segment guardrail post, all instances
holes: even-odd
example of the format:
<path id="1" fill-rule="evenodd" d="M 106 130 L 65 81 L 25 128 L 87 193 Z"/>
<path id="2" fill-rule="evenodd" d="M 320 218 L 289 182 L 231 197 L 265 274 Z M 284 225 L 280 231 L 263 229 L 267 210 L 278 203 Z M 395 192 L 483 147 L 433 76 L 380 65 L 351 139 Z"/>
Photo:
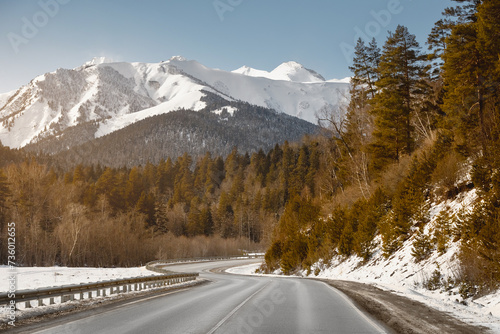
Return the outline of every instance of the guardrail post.
<path id="1" fill-rule="evenodd" d="M 50 297 L 49 300 L 49 305 L 51 305 L 55 304 L 54 299 L 54 297 Z"/>
<path id="2" fill-rule="evenodd" d="M 32 308 L 32 306 L 30 302 L 31 301 L 26 301 L 25 304 L 25 308 Z"/>
<path id="3" fill-rule="evenodd" d="M 38 301 L 38 306 L 44 306 L 43 302 L 43 298 L 39 298 Z"/>

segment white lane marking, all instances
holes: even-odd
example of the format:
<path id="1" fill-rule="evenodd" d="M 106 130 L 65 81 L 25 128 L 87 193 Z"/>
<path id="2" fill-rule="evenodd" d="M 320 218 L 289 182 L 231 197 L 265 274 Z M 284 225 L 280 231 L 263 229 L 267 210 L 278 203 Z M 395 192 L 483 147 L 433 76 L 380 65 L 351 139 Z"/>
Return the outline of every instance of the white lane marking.
<path id="1" fill-rule="evenodd" d="M 235 313 L 251 299 L 265 288 L 272 282 L 270 281 L 269 281 L 261 288 L 255 292 L 247 298 L 241 303 L 237 306 L 211 329 L 207 334 L 212 334 L 218 329 Z"/>
<path id="2" fill-rule="evenodd" d="M 387 331 L 381 327 L 375 322 L 371 319 L 363 312 L 343 293 L 337 289 L 328 284 L 324 282 L 321 282 L 324 284 L 335 292 L 340 296 L 353 308 L 371 325 L 381 334 L 387 334 Z"/>

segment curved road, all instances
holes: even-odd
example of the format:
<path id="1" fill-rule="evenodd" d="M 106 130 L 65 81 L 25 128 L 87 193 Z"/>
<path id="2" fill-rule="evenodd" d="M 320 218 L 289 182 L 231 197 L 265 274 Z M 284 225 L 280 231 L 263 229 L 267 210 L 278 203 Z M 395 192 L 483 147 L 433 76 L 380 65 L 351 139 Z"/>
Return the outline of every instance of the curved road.
<path id="1" fill-rule="evenodd" d="M 48 325 L 42 330 L 34 333 L 76 333 L 100 333 L 113 334 L 136 333 L 160 334 L 173 333 L 177 334 L 194 333 L 214 334 L 231 333 L 244 334 L 261 333 L 386 333 L 382 326 L 359 310 L 341 293 L 324 283 L 308 279 L 243 276 L 209 272 L 211 269 L 251 263 L 256 260 L 232 260 L 228 261 L 186 264 L 170 266 L 169 270 L 189 272 L 198 271 L 201 278 L 210 279 L 210 283 L 171 292 L 120 305 L 114 308 L 92 316 L 57 325 Z"/>

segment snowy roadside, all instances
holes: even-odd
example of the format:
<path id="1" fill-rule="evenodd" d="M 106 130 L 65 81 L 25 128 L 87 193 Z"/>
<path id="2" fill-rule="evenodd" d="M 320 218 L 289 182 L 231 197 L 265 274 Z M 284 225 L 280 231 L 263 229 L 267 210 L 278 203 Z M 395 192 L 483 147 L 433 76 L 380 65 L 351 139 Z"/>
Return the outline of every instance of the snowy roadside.
<path id="1" fill-rule="evenodd" d="M 161 275 L 148 270 L 144 267 L 120 268 L 96 268 L 78 267 L 74 268 L 66 267 L 16 267 L 14 271 L 10 270 L 8 266 L 0 266 L 0 292 L 8 292 L 9 276 L 15 275 L 16 281 L 16 290 L 31 289 L 85 283 L 91 283 L 106 280 L 111 280 L 154 275 Z"/>
<path id="2" fill-rule="evenodd" d="M 35 289 L 47 287 L 55 287 L 65 285 L 74 285 L 104 281 L 149 276 L 160 275 L 162 274 L 150 271 L 143 267 L 121 268 L 95 268 L 79 267 L 75 268 L 61 267 L 16 267 L 14 272 L 7 266 L 0 266 L 0 292 L 8 292 L 9 277 L 14 275 L 16 279 L 16 291 L 28 289 Z M 109 288 L 106 292 L 107 296 L 94 297 L 91 299 L 75 300 L 60 304 L 61 303 L 26 309 L 24 303 L 18 303 L 15 313 L 15 324 L 17 326 L 34 317 L 48 316 L 51 314 L 59 314 L 76 310 L 81 310 L 90 308 L 112 302 L 133 298 L 139 295 L 145 295 L 155 290 L 177 289 L 203 283 L 204 280 L 197 279 L 197 280 L 170 285 L 167 287 L 147 288 L 140 291 L 132 291 L 115 295 L 110 295 Z M 8 310 L 4 307 L 0 307 L 0 330 L 8 328 L 9 314 Z M 60 297 L 55 297 L 56 302 L 59 302 Z"/>
<path id="3" fill-rule="evenodd" d="M 483 326 L 489 328 L 494 333 L 500 333 L 500 291 L 482 297 L 474 300 L 470 298 L 463 300 L 457 287 L 446 289 L 442 286 L 432 291 L 423 286 L 430 280 L 435 272 L 439 272 L 440 276 L 439 282 L 446 284 L 447 280 L 456 277 L 459 247 L 458 242 L 448 241 L 446 253 L 440 254 L 435 250 L 427 260 L 416 263 L 412 254 L 414 236 L 405 242 L 404 246 L 388 258 L 384 257 L 379 249 L 367 263 L 363 263 L 362 259 L 355 256 L 345 258 L 338 256 L 334 257 L 328 264 L 320 262 L 313 265 L 309 274 L 305 271 L 299 272 L 297 276 L 348 281 L 369 284 L 378 288 L 422 303 L 434 309 L 451 314 L 454 317 L 474 326 Z M 440 212 L 445 211 L 451 215 L 469 207 L 476 197 L 475 190 L 461 194 L 455 199 L 432 205 L 429 213 L 431 222 L 426 226 L 425 233 L 430 234 L 436 219 Z M 262 275 L 255 274 L 258 264 L 228 269 L 229 273 L 248 275 Z M 374 241 L 380 244 L 380 235 Z M 274 274 L 280 274 L 279 270 Z"/>
<path id="4" fill-rule="evenodd" d="M 353 281 L 372 285 L 384 290 L 421 302 L 437 310 L 449 313 L 455 317 L 467 323 L 478 326 L 484 326 L 491 329 L 495 333 L 500 333 L 500 291 L 475 300 L 469 299 L 463 300 L 456 287 L 446 292 L 441 289 L 432 291 L 422 287 L 423 283 L 431 277 L 432 271 L 438 268 L 443 272 L 452 271 L 454 268 L 446 268 L 447 264 L 452 263 L 445 255 L 441 257 L 433 256 L 425 263 L 418 266 L 411 261 L 411 255 L 406 245 L 397 255 L 386 260 L 380 260 L 360 267 L 361 259 L 353 258 L 322 270 L 317 277 L 329 279 Z M 452 256 L 452 249 L 448 255 Z"/>
<path id="5" fill-rule="evenodd" d="M 489 314 L 496 311 L 500 305 L 500 293 L 489 295 L 471 303 L 467 306 L 457 303 L 452 296 L 437 292 L 413 287 L 407 287 L 395 284 L 383 283 L 383 281 L 368 277 L 360 277 L 364 275 L 360 273 L 354 277 L 345 273 L 334 277 L 332 269 L 328 273 L 323 273 L 317 276 L 311 275 L 308 277 L 315 278 L 322 278 L 347 281 L 367 284 L 409 299 L 417 301 L 432 308 L 446 313 L 457 319 L 474 326 L 490 328 L 491 333 L 500 333 L 500 317 Z M 269 276 L 290 277 L 281 275 L 273 274 L 269 275 L 257 273 L 256 272 L 260 265 L 259 263 L 226 269 L 227 273 L 243 275 Z M 484 303 L 487 306 L 480 306 Z"/>

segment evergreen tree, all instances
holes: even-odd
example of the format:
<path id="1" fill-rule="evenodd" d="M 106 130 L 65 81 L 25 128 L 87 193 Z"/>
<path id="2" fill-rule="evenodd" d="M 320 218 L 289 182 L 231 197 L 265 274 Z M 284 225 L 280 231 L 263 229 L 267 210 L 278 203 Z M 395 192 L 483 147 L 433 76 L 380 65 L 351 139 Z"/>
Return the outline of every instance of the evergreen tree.
<path id="1" fill-rule="evenodd" d="M 155 199 L 154 195 L 150 193 L 148 195 L 144 192 L 142 192 L 137 202 L 136 206 L 136 210 L 141 213 L 145 215 L 146 215 L 146 221 L 149 226 L 151 226 L 155 225 Z"/>
<path id="2" fill-rule="evenodd" d="M 179 157 L 176 163 L 177 168 L 174 187 L 173 204 L 178 203 L 184 203 L 188 205 L 192 202 L 191 201 L 195 194 L 194 191 L 194 180 L 192 171 L 190 170 L 192 162 L 192 158 L 186 153 L 181 157 Z"/>
<path id="3" fill-rule="evenodd" d="M 398 161 L 403 154 L 411 154 L 415 148 L 414 127 L 411 120 L 419 110 L 418 104 L 422 99 L 427 87 L 425 81 L 427 77 L 426 71 L 425 56 L 420 52 L 420 48 L 415 36 L 409 33 L 407 28 L 403 26 L 398 26 L 395 32 L 390 34 L 383 51 L 378 69 L 379 78 L 376 85 L 379 90 L 376 96 L 373 111 L 375 118 L 374 142 L 372 148 L 374 159 L 373 165 L 378 170 L 391 161 Z"/>
<path id="4" fill-rule="evenodd" d="M 293 150 L 290 146 L 288 142 L 285 142 L 283 146 L 283 154 L 281 162 L 280 175 L 280 185 L 283 190 L 284 194 L 283 202 L 286 203 L 290 197 L 292 172 L 293 172 L 295 165 L 295 155 Z"/>
<path id="5" fill-rule="evenodd" d="M 353 230 L 352 223 L 348 222 L 345 226 L 340 237 L 338 247 L 339 254 L 347 256 L 351 255 L 353 248 L 353 235 L 354 231 Z"/>
<path id="6" fill-rule="evenodd" d="M 157 186 L 160 193 L 163 194 L 169 192 L 173 193 L 174 183 L 175 178 L 173 164 L 170 156 L 166 161 L 162 160 L 159 164 L 157 168 L 156 186 Z"/>
<path id="7" fill-rule="evenodd" d="M 349 67 L 349 68 L 354 75 L 351 79 L 351 97 L 356 101 L 369 99 L 374 97 L 377 89 L 375 85 L 377 78 L 377 70 L 380 60 L 380 50 L 377 45 L 376 40 L 373 38 L 367 47 L 362 39 L 358 39 L 355 49 L 355 56 L 353 60 L 353 65 Z"/>
<path id="8" fill-rule="evenodd" d="M 128 179 L 125 190 L 125 196 L 128 206 L 134 208 L 141 195 L 144 191 L 143 181 L 141 177 L 140 173 L 137 167 L 133 167 L 130 171 Z"/>
<path id="9" fill-rule="evenodd" d="M 309 165 L 309 152 L 308 148 L 305 144 L 301 146 L 298 157 L 297 162 L 290 178 L 290 196 L 300 195 L 305 185 L 306 177 L 308 173 Z"/>
<path id="10" fill-rule="evenodd" d="M 76 166 L 73 173 L 73 183 L 83 182 L 85 179 L 83 167 L 80 163 L 79 165 Z"/>
<path id="11" fill-rule="evenodd" d="M 118 175 L 115 170 L 107 167 L 99 178 L 96 183 L 96 193 L 99 195 L 104 195 L 111 206 L 115 211 L 120 209 L 124 207 L 123 192 L 120 186 L 120 181 Z"/>

